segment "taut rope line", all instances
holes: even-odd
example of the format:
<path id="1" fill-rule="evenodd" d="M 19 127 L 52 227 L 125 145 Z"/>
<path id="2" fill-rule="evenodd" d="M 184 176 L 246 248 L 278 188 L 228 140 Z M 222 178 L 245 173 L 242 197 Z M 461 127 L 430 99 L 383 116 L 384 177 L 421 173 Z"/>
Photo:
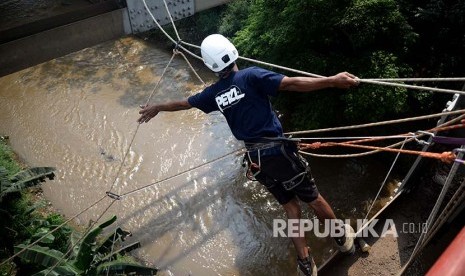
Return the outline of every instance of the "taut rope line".
<path id="1" fill-rule="evenodd" d="M 131 147 L 134 142 L 136 136 L 140 127 L 140 124 L 138 124 L 132 136 L 131 140 L 125 153 L 122 160 L 113 182 L 108 192 L 111 192 L 114 186 L 115 185 L 127 157 L 130 151 Z M 160 84 L 167 70 L 171 64 L 176 54 L 174 51 L 168 63 L 164 69 L 159 79 L 154 87 L 151 92 L 145 104 L 146 105 L 149 103 L 154 93 Z"/>
<path id="2" fill-rule="evenodd" d="M 374 79 L 368 78 L 364 79 L 366 80 L 373 81 L 379 81 L 398 82 L 454 82 L 465 81 L 465 78 L 461 77 L 451 77 L 449 78 L 390 78 L 380 79 L 372 78 Z"/>
<path id="3" fill-rule="evenodd" d="M 346 126 L 330 128 L 318 129 L 312 130 L 296 131 L 284 133 L 287 135 L 295 135 L 315 133 L 325 132 L 332 131 L 345 130 L 363 128 L 370 127 L 386 125 L 391 124 L 409 122 L 419 120 L 432 119 L 430 118 L 440 117 L 444 115 L 452 115 L 461 114 L 465 113 L 465 109 L 460 110 L 443 112 L 434 114 L 420 116 L 401 119 L 391 120 L 373 123 L 362 124 L 358 125 Z"/>
<path id="4" fill-rule="evenodd" d="M 392 152 L 398 152 L 406 154 L 417 155 L 428 158 L 432 158 L 441 160 L 441 161 L 449 163 L 455 161 L 455 154 L 451 152 L 436 153 L 432 152 L 426 152 L 420 151 L 395 149 L 388 147 L 380 147 L 364 145 L 354 144 L 349 143 L 345 142 L 343 143 L 329 142 L 324 146 L 334 146 L 332 145 L 340 146 L 357 148 L 383 151 Z M 305 143 L 303 149 L 307 149 Z"/>
<path id="5" fill-rule="evenodd" d="M 108 196 L 105 195 L 94 203 L 89 206 L 82 211 L 73 216 L 65 221 L 64 222 L 48 232 L 48 234 L 52 234 L 53 233 L 59 229 L 64 226 L 72 220 L 76 218 L 96 205 Z M 20 254 L 24 252 L 25 250 L 29 249 L 44 239 L 47 235 L 43 236 L 16 253 L 7 259 L 0 263 L 0 266 L 11 260 L 16 257 Z"/>
<path id="6" fill-rule="evenodd" d="M 216 162 L 234 154 L 238 154 L 243 153 L 244 149 L 245 148 L 240 148 L 216 158 L 193 167 L 180 172 L 176 174 L 158 181 L 151 183 L 141 187 L 117 196 L 121 198 L 128 195 L 144 190 L 154 185 L 167 181 L 184 174 L 191 171 L 202 167 L 212 163 Z"/>
<path id="7" fill-rule="evenodd" d="M 179 35 L 176 27 L 173 20 L 170 12 L 168 8 L 168 6 L 165 0 L 163 0 L 163 1 L 165 8 L 170 20 L 174 30 L 177 38 L 179 42 L 180 40 L 181 42 L 181 39 Z M 144 0 L 144 4 L 145 4 L 145 0 Z M 148 11 L 147 7 L 146 8 Z"/>
<path id="8" fill-rule="evenodd" d="M 301 150 L 300 153 L 304 155 L 315 157 L 324 158 L 349 158 L 366 156 L 380 152 L 382 150 L 375 150 L 367 152 L 354 154 L 343 154 L 337 155 L 321 154 L 317 154 L 306 152 Z M 441 130 L 445 130 L 450 127 L 453 127 L 450 125 L 465 118 L 465 114 L 462 115 L 457 117 L 434 128 L 429 130 L 429 132 L 437 131 L 438 129 Z M 388 148 L 393 148 L 398 146 L 402 144 L 402 142 L 399 142 L 392 145 L 385 147 Z M 417 136 L 417 138 L 421 137 L 426 134 L 421 134 Z M 407 142 L 414 140 L 414 138 L 410 138 Z"/>
<path id="9" fill-rule="evenodd" d="M 356 140 L 344 142 L 344 143 L 349 144 L 356 144 L 368 142 L 372 142 L 385 140 L 389 138 L 406 138 L 404 139 L 410 138 L 417 139 L 429 134 L 429 135 L 436 136 L 432 132 L 436 132 L 455 129 L 464 128 L 465 126 L 465 120 L 462 120 L 462 123 L 458 124 L 440 127 L 436 127 L 431 129 L 427 131 L 420 131 L 416 133 L 409 133 L 401 135 L 385 136 L 377 136 L 362 138 Z M 325 147 L 330 146 L 329 143 L 314 143 L 312 144 L 301 144 L 310 148 L 314 148 Z M 331 139 L 331 136 L 326 139 Z M 410 142 L 413 139 L 409 139 Z M 304 139 L 299 139 L 302 140 Z"/>
<path id="10" fill-rule="evenodd" d="M 422 86 L 411 85 L 395 83 L 392 83 L 385 80 L 381 81 L 383 79 L 358 79 L 360 82 L 380 85 L 407 88 L 419 90 L 423 90 L 437 92 L 449 93 L 460 94 L 465 95 L 465 91 L 456 90 L 439 88 Z M 322 78 L 324 76 L 295 69 L 266 62 L 261 61 L 245 57 L 239 56 L 239 59 L 259 64 L 276 68 L 303 75 L 318 78 Z M 182 41 L 181 43 L 191 47 L 200 48 L 199 46 Z M 455 78 L 440 78 L 444 81 L 459 81 Z"/>

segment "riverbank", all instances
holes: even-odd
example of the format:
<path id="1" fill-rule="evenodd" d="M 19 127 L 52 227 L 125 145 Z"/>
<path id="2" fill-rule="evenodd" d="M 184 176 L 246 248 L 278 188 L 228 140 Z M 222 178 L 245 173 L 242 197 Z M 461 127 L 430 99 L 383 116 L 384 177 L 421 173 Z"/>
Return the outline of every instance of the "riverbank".
<path id="1" fill-rule="evenodd" d="M 18 244 L 22 244 L 39 235 L 39 231 L 43 231 L 44 227 L 35 227 L 32 222 L 44 222 L 56 224 L 60 224 L 64 222 L 64 218 L 55 210 L 50 202 L 43 196 L 42 189 L 38 186 L 25 189 L 18 193 L 5 193 L 5 189 L 8 178 L 25 169 L 28 167 L 13 151 L 9 145 L 7 136 L 0 136 L 0 168 L 3 168 L 2 189 L 2 199 L 0 203 L 0 210 L 3 214 L 0 244 L 0 258 L 2 262 L 13 254 L 13 247 Z M 15 263 L 11 261 L 0 266 L 0 275 L 16 275 L 19 269 Z M 54 236 L 54 247 L 61 250 L 66 244 L 66 240 L 63 231 Z M 70 229 L 69 226 L 62 228 L 66 231 Z"/>
<path id="2" fill-rule="evenodd" d="M 118 227 L 104 237 L 100 237 L 101 232 L 116 221 L 117 217 L 113 215 L 104 222 L 96 221 L 89 225 L 89 229 L 85 230 L 71 221 L 66 221 L 64 216 L 60 214 L 44 196 L 40 184 L 48 180 L 54 180 L 54 168 L 46 167 L 40 167 L 29 168 L 24 164 L 8 145 L 8 139 L 0 136 L 0 181 L 1 187 L 0 210 L 3 218 L 0 223 L 0 275 L 27 275 L 49 273 L 56 275 L 80 275 L 108 273 L 116 274 L 123 273 L 133 273 L 147 275 L 157 275 L 158 268 L 141 265 L 141 262 L 126 254 L 140 247 L 140 242 L 133 242 L 129 244 L 121 244 L 129 236 L 133 234 Z M 14 254 L 18 254 L 16 258 L 9 260 Z"/>

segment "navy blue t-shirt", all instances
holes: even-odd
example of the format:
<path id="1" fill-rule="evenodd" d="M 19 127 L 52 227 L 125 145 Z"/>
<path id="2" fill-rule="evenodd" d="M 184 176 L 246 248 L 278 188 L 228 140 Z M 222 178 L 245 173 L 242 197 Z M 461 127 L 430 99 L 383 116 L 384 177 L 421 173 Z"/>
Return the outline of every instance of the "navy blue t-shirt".
<path id="1" fill-rule="evenodd" d="M 260 138 L 267 137 L 283 137 L 283 132 L 281 124 L 272 108 L 268 97 L 277 95 L 279 86 L 285 75 L 280 74 L 257 67 L 250 67 L 236 72 L 232 72 L 227 78 L 221 79 L 201 92 L 188 98 L 188 101 L 190 105 L 199 109 L 206 113 L 219 110 L 225 117 L 233 134 L 238 140 L 242 140 L 248 142 L 253 142 Z"/>

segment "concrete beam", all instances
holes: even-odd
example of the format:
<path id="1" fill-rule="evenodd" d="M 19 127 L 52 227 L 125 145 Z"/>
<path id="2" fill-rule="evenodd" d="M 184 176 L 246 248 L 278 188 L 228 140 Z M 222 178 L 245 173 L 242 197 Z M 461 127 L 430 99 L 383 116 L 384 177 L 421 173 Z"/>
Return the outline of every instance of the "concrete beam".
<path id="1" fill-rule="evenodd" d="M 125 9 L 120 9 L 73 23 L 35 34 L 6 43 L 0 45 L 0 76 L 6 75 L 69 53 L 107 41 L 118 38 L 126 34 L 123 17 L 128 13 Z"/>
<path id="2" fill-rule="evenodd" d="M 129 18 L 130 16 L 127 8 L 119 9 L 108 12 L 105 11 L 115 9 L 117 1 L 115 0 L 101 6 L 93 6 L 84 10 L 41 20 L 39 24 L 33 23 L 24 25 L 14 29 L 8 30 L 2 32 L 4 39 L 0 45 L 0 77 L 38 64 L 109 40 L 115 39 L 128 34 L 134 31 L 131 27 Z M 230 0 L 194 0 L 194 12 L 198 12 L 230 2 Z M 98 12 L 105 12 L 99 15 L 91 16 Z M 175 0 L 179 2 L 184 0 Z"/>

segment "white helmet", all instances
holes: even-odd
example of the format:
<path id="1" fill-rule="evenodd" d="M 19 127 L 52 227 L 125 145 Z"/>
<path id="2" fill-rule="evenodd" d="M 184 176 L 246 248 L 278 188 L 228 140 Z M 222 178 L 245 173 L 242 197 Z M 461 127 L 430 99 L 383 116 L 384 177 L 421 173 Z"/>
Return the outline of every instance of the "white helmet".
<path id="1" fill-rule="evenodd" d="M 239 57 L 238 52 L 234 45 L 226 38 L 222 35 L 218 34 L 213 34 L 208 36 L 202 41 L 201 48 L 201 54 L 205 64 L 208 68 L 215 72 L 220 72 L 229 65 L 233 63 Z"/>

